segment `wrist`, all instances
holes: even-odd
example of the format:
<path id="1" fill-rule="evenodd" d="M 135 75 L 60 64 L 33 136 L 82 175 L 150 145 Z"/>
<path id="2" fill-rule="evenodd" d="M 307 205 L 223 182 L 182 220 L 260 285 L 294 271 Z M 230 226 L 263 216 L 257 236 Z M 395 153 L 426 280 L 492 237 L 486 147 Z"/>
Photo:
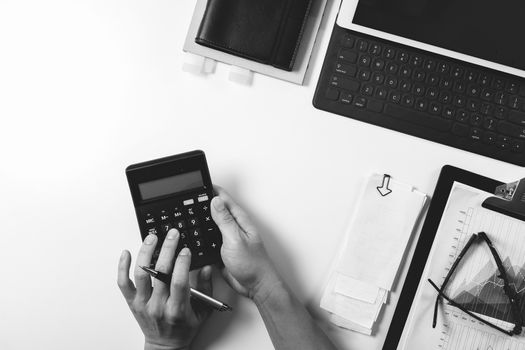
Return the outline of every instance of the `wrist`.
<path id="1" fill-rule="evenodd" d="M 288 291 L 280 277 L 274 272 L 273 272 L 266 275 L 264 279 L 262 279 L 260 283 L 255 286 L 250 296 L 250 297 L 258 307 L 270 301 L 287 295 Z"/>

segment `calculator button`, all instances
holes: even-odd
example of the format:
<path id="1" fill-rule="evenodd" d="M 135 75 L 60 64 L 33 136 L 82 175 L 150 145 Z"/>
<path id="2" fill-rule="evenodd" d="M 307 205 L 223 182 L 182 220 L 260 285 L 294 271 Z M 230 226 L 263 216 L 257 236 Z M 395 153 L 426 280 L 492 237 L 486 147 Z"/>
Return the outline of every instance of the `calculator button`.
<path id="1" fill-rule="evenodd" d="M 161 225 L 161 232 L 165 233 L 164 234 L 168 233 L 169 230 L 173 228 L 173 226 L 169 223 L 165 223 Z"/>
<path id="2" fill-rule="evenodd" d="M 212 220 L 211 216 L 205 216 L 204 219 L 205 223 L 211 223 L 212 221 Z"/>
<path id="3" fill-rule="evenodd" d="M 194 200 L 192 199 L 186 199 L 188 200 L 184 200 L 183 203 L 184 206 L 192 205 L 194 204 Z"/>
<path id="4" fill-rule="evenodd" d="M 209 212 L 210 208 L 208 204 L 205 204 L 201 206 L 201 211 L 205 214 L 207 214 Z"/>
<path id="5" fill-rule="evenodd" d="M 192 218 L 188 220 L 188 223 L 190 227 L 194 227 L 198 225 L 198 219 L 196 218 Z"/>
<path id="6" fill-rule="evenodd" d="M 198 202 L 204 202 L 209 200 L 209 198 L 206 194 L 205 196 L 199 196 L 198 198 Z"/>
<path id="7" fill-rule="evenodd" d="M 195 215 L 195 209 L 192 207 L 188 208 L 187 209 L 187 214 L 190 215 Z"/>
<path id="8" fill-rule="evenodd" d="M 186 228 L 186 224 L 184 220 L 181 220 L 176 222 L 174 227 L 178 229 L 179 230 Z"/>
<path id="9" fill-rule="evenodd" d="M 167 221 L 169 219 L 169 215 L 165 214 L 161 214 L 160 219 L 162 221 Z"/>
<path id="10" fill-rule="evenodd" d="M 150 214 L 146 214 L 146 216 L 145 223 L 149 225 L 154 224 L 156 223 L 155 218 Z"/>
<path id="11" fill-rule="evenodd" d="M 179 210 L 176 209 L 174 212 L 174 218 L 177 219 L 182 217 L 183 216 L 183 212 Z"/>
<path id="12" fill-rule="evenodd" d="M 152 228 L 148 228 L 146 231 L 148 235 L 151 234 L 157 235 L 158 233 L 158 229 L 155 227 L 150 227 Z"/>
<path id="13" fill-rule="evenodd" d="M 193 239 L 194 238 L 199 238 L 201 237 L 201 233 L 200 229 L 194 229 L 190 231 L 190 233 Z"/>
<path id="14" fill-rule="evenodd" d="M 180 238 L 181 242 L 185 242 L 187 239 L 188 238 L 187 233 L 186 231 L 181 231 L 180 234 Z"/>
<path id="15" fill-rule="evenodd" d="M 211 243 L 215 243 L 220 246 L 222 243 L 222 236 L 220 232 L 217 227 L 210 227 L 212 228 L 208 228 L 206 234 L 206 239 Z"/>

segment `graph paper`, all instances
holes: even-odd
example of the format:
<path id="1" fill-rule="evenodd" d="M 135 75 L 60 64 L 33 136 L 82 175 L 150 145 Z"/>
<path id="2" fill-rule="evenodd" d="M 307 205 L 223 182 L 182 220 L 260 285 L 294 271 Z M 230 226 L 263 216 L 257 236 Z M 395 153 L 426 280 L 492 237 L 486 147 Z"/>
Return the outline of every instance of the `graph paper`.
<path id="1" fill-rule="evenodd" d="M 427 349 L 460 350 L 525 350 L 525 335 L 510 337 L 487 326 L 444 302 L 440 304 L 437 327 L 432 329 L 432 320 L 437 292 L 426 282 L 429 278 L 441 285 L 451 266 L 473 233 L 485 232 L 494 244 L 502 259 L 511 281 L 511 285 L 523 299 L 521 304 L 522 314 L 525 316 L 525 223 L 483 208 L 480 204 L 492 194 L 455 182 L 437 232 L 436 237 L 411 310 L 400 348 L 411 350 Z M 445 293 L 470 311 L 504 328 L 511 328 L 512 317 L 508 301 L 502 289 L 502 280 L 498 277 L 497 268 L 488 248 L 478 244 L 474 249 L 470 249 L 450 281 Z"/>

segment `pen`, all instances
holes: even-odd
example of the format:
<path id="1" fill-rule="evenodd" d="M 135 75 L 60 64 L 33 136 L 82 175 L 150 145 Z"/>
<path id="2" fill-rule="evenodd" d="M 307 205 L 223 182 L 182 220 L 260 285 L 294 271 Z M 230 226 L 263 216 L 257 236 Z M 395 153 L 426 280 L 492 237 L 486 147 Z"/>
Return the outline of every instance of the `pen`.
<path id="1" fill-rule="evenodd" d="M 228 305 L 194 289 L 190 287 L 190 293 L 191 297 L 199 300 L 219 311 L 232 311 L 233 309 Z M 144 266 L 140 266 L 141 268 L 154 278 L 163 282 L 169 285 L 171 281 L 171 275 L 166 274 Z"/>

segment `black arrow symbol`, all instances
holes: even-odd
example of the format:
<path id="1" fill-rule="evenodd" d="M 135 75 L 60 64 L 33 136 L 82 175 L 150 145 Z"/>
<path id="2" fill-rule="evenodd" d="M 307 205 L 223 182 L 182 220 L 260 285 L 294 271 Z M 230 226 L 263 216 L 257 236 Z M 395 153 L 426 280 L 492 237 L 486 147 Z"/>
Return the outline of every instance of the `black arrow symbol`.
<path id="1" fill-rule="evenodd" d="M 379 193 L 384 197 L 393 192 L 391 191 L 393 190 L 389 189 L 389 185 L 391 177 L 390 175 L 385 174 L 383 178 L 382 185 L 377 187 L 376 187 Z"/>

